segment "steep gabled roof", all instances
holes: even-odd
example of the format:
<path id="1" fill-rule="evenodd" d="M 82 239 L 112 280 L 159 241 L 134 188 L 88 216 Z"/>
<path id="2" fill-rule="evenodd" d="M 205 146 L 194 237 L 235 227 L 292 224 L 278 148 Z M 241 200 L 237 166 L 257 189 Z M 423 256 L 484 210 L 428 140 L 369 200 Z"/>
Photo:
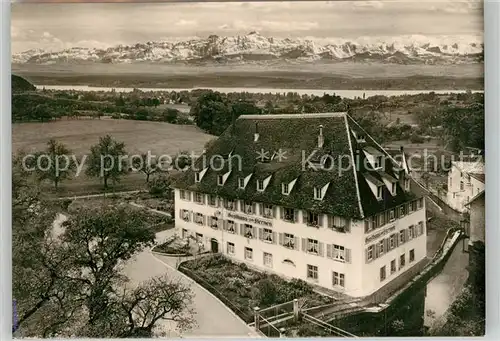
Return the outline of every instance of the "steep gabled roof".
<path id="1" fill-rule="evenodd" d="M 359 218 L 373 214 L 409 200 L 412 196 L 399 186 L 396 196 L 392 196 L 388 190 L 384 190 L 384 201 L 378 201 L 370 189 L 363 175 L 366 173 L 382 182 L 380 172 L 367 170 L 362 167 L 365 156 L 361 149 L 368 146 L 388 157 L 385 161 L 390 177 L 396 177 L 390 172 L 398 164 L 363 130 L 367 142 L 358 146 L 351 130 L 362 132 L 361 127 L 345 113 L 327 113 L 321 114 L 267 115 L 241 115 L 211 146 L 195 163 L 195 168 L 199 170 L 204 169 L 213 158 L 221 159 L 216 155 L 227 155 L 232 152 L 232 159 L 223 163 L 219 170 L 210 167 L 200 183 L 195 183 L 194 170 L 189 170 L 180 174 L 174 182 L 174 187 L 189 190 L 218 195 L 230 199 L 240 199 L 302 209 L 344 217 Z M 308 156 L 314 151 L 333 162 L 330 169 L 312 169 L 307 167 Z M 329 186 L 322 200 L 314 200 L 314 187 L 322 188 L 328 182 Z M 256 181 L 270 176 L 272 177 L 265 191 L 261 192 L 257 191 Z M 292 191 L 287 195 L 282 194 L 281 183 L 288 183 L 297 178 Z M 227 173 L 231 168 L 232 172 L 223 187 L 217 185 L 217 175 Z M 252 178 L 244 190 L 238 188 L 238 178 L 247 176 L 253 174 Z M 319 126 L 323 126 L 324 145 L 318 149 Z M 262 153 L 272 156 L 276 152 L 275 159 L 261 162 Z M 257 130 L 259 135 L 258 141 L 254 141 L 254 134 Z"/>
<path id="2" fill-rule="evenodd" d="M 483 183 L 485 183 L 485 175 L 484 173 L 480 174 L 476 173 L 470 173 L 470 176 L 474 178 Z"/>
<path id="3" fill-rule="evenodd" d="M 485 190 L 483 190 L 471 199 L 470 198 L 469 202 L 465 203 L 465 206 L 470 206 L 472 203 L 481 198 L 484 200 L 485 196 Z"/>
<path id="4" fill-rule="evenodd" d="M 471 174 L 484 174 L 484 163 L 481 158 L 478 158 L 474 161 L 452 161 L 452 165 L 456 166 L 460 171 Z"/>

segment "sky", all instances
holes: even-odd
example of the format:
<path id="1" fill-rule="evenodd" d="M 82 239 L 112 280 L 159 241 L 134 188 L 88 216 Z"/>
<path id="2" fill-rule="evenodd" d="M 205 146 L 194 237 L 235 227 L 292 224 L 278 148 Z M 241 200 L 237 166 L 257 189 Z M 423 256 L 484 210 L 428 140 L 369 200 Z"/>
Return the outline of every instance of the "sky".
<path id="1" fill-rule="evenodd" d="M 481 1 L 443 0 L 439 1 L 421 0 L 349 1 L 256 2 L 172 3 L 142 3 L 138 1 L 123 3 L 88 3 L 46 3 L 58 1 L 49 0 L 39 4 L 34 0 L 25 0 L 12 3 L 11 21 L 12 53 L 38 48 L 55 51 L 76 46 L 103 48 L 114 45 L 163 40 L 181 40 L 212 35 L 239 35 L 257 31 L 262 35 L 283 38 L 314 38 L 318 39 L 401 36 L 415 35 L 422 36 L 455 36 L 461 40 L 470 35 L 482 36 L 483 26 Z"/>

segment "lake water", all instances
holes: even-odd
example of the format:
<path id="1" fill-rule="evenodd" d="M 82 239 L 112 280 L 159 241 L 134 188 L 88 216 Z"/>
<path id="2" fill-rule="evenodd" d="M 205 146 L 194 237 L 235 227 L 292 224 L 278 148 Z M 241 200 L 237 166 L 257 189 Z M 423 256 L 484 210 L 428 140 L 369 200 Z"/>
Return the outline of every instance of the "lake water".
<path id="1" fill-rule="evenodd" d="M 189 91 L 199 89 L 209 89 L 223 93 L 239 93 L 243 92 L 254 93 L 278 93 L 285 94 L 289 92 L 294 92 L 300 95 L 309 95 L 322 96 L 325 94 L 336 95 L 347 98 L 363 97 L 364 94 L 367 97 L 378 95 L 390 96 L 411 95 L 434 92 L 437 94 L 454 93 L 463 93 L 467 91 L 463 90 L 345 90 L 323 89 L 288 89 L 268 88 L 220 87 L 214 87 L 212 88 L 205 87 L 201 88 L 136 88 L 142 91 L 148 92 L 149 91 L 156 92 Z M 85 91 L 104 91 L 131 92 L 135 89 L 131 87 L 96 87 L 84 85 L 36 85 L 37 89 L 57 90 L 70 91 L 68 90 Z M 482 91 L 471 91 L 474 92 L 484 92 Z"/>

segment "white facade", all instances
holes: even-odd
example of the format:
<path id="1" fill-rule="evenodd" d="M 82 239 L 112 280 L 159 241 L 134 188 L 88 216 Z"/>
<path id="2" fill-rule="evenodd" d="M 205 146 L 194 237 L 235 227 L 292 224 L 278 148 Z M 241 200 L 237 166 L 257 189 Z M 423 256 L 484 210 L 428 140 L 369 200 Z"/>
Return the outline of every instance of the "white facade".
<path id="1" fill-rule="evenodd" d="M 476 162 L 452 162 L 451 169 L 448 174 L 448 181 L 447 204 L 455 210 L 462 213 L 468 211 L 466 204 L 475 196 L 485 189 L 484 179 L 483 181 L 476 175 L 484 175 L 484 165 Z"/>
<path id="2" fill-rule="evenodd" d="M 356 297 L 363 297 L 373 293 L 426 257 L 426 225 L 424 199 L 417 200 L 399 212 L 400 207 L 377 215 L 376 219 L 349 221 L 324 215 L 311 218 L 319 223 L 314 227 L 307 224 L 307 212 L 295 209 L 294 222 L 284 221 L 283 208 L 274 206 L 271 214 L 263 214 L 263 205 L 256 203 L 248 204 L 253 211 L 249 214 L 241 201 L 235 201 L 235 209 L 231 210 L 218 199 L 210 206 L 210 195 L 175 189 L 176 233 L 184 238 L 190 236 L 197 238 L 204 246 L 206 250 L 218 251 L 238 262 L 244 262 L 262 270 L 272 272 L 287 278 L 296 278 Z M 400 233 L 405 236 L 397 243 L 389 250 L 391 235 L 396 234 L 399 241 Z M 391 272 L 391 261 L 395 261 L 397 271 Z M 236 223 L 234 233 L 229 231 L 232 222 Z M 332 226 L 345 226 L 345 232 L 338 228 Z M 217 223 L 213 222 L 211 217 L 217 217 Z M 245 236 L 246 229 L 253 234 Z M 401 258 L 404 254 L 404 265 L 401 265 Z M 252 226 L 242 230 L 246 224 Z"/>

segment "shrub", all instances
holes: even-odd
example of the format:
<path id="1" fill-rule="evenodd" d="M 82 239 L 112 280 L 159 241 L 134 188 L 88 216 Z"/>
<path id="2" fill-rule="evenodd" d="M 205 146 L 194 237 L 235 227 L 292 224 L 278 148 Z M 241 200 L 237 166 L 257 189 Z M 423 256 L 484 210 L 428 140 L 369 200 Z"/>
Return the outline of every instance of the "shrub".
<path id="1" fill-rule="evenodd" d="M 297 336 L 300 337 L 324 337 L 331 336 L 324 329 L 314 326 L 316 325 L 302 323 L 298 329 L 297 332 Z"/>
<path id="2" fill-rule="evenodd" d="M 61 206 L 63 210 L 67 211 L 69 207 L 73 201 L 70 199 L 65 199 L 61 202 Z"/>
<path id="3" fill-rule="evenodd" d="M 248 269 L 247 265 L 245 263 L 241 263 L 238 265 L 240 270 L 245 271 L 249 270 Z"/>
<path id="4" fill-rule="evenodd" d="M 413 143 L 419 144 L 424 142 L 424 138 L 423 138 L 415 133 L 410 136 L 410 142 Z"/>
<path id="5" fill-rule="evenodd" d="M 178 116 L 176 123 L 180 125 L 190 125 L 194 123 L 189 119 L 190 118 L 184 116 L 180 116 L 179 118 Z"/>
<path id="6" fill-rule="evenodd" d="M 269 306 L 275 303 L 277 298 L 278 294 L 275 284 L 269 279 L 263 279 L 257 283 L 256 287 L 257 291 L 257 298 L 260 306 Z"/>

